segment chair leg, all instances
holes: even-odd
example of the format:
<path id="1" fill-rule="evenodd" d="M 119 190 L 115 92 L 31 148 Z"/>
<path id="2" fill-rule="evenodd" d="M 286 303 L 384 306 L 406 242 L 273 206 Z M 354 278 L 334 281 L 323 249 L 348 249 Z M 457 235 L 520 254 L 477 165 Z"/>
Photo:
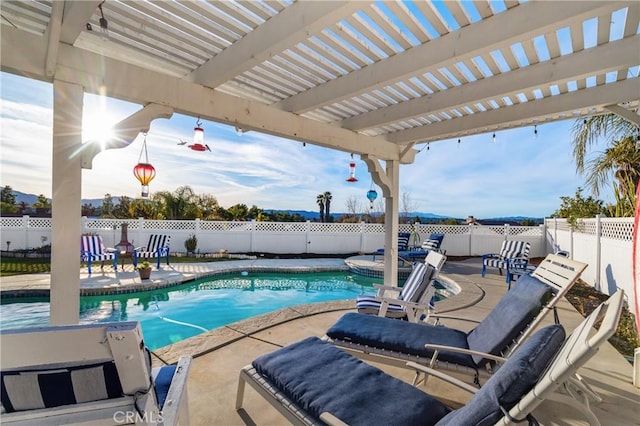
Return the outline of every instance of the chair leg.
<path id="1" fill-rule="evenodd" d="M 483 264 L 481 276 L 484 277 L 485 277 L 486 269 L 486 265 Z"/>
<path id="2" fill-rule="evenodd" d="M 92 272 L 91 267 L 91 258 L 89 257 L 88 256 L 87 261 L 88 274 L 91 275 Z"/>

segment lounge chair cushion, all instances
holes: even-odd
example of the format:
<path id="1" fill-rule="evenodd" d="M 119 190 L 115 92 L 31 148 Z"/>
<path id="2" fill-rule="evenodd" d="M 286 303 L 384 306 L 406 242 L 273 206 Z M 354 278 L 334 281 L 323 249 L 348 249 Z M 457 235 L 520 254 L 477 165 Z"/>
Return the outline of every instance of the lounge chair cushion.
<path id="1" fill-rule="evenodd" d="M 369 425 L 373 424 L 390 425 L 410 425 L 414 424 L 433 425 L 450 411 L 445 405 L 418 389 L 398 379 L 394 378 L 346 353 L 340 349 L 316 337 L 311 337 L 260 357 L 253 361 L 253 367 L 306 412 L 318 420 L 321 413 L 328 412 L 350 425 Z M 371 389 L 378 389 L 373 399 Z"/>
<path id="2" fill-rule="evenodd" d="M 346 313 L 327 332 L 327 336 L 333 339 L 340 340 L 421 357 L 431 357 L 434 352 L 423 347 L 426 343 L 445 345 L 468 349 L 467 336 L 465 332 L 441 326 L 435 326 L 419 323 L 412 323 L 356 313 Z M 438 360 L 445 361 L 473 368 L 477 367 L 470 355 L 444 351 L 439 354 Z"/>
<path id="3" fill-rule="evenodd" d="M 0 396 L 2 405 L 7 412 L 54 407 L 79 403 L 119 397 L 124 395 L 114 362 L 107 362 L 97 364 L 34 370 L 36 369 L 1 372 L 1 389 Z"/>
<path id="4" fill-rule="evenodd" d="M 154 368 L 152 372 L 154 388 L 159 408 L 162 409 L 166 400 L 173 378 L 177 365 L 168 365 L 158 368 Z"/>
<path id="5" fill-rule="evenodd" d="M 497 355 L 506 348 L 535 317 L 552 295 L 552 289 L 546 284 L 534 277 L 528 275 L 519 279 L 516 284 L 498 303 L 481 323 L 470 332 L 467 338 L 469 349 Z M 473 356 L 474 362 L 478 365 L 483 365 L 486 361 L 480 356 Z"/>
<path id="6" fill-rule="evenodd" d="M 456 425 L 475 425 L 482 426 L 495 424 L 503 415 L 500 406 L 508 411 L 521 399 L 523 395 L 531 390 L 558 352 L 564 341 L 565 333 L 562 325 L 556 324 L 544 328 L 531 337 L 511 355 L 508 363 L 503 365 L 478 391 L 472 399 L 463 407 L 450 413 L 439 422 L 437 426 Z"/>

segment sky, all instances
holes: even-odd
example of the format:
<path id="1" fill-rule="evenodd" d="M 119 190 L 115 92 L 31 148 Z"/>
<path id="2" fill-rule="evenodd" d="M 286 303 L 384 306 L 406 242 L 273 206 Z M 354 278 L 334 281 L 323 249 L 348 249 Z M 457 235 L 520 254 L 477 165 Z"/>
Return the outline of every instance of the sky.
<path id="1" fill-rule="evenodd" d="M 205 142 L 213 151 L 198 152 L 179 145 L 180 139 L 191 142 L 197 117 L 174 114 L 171 118 L 154 120 L 146 137 L 149 162 L 156 168 L 156 177 L 150 184 L 150 192 L 175 190 L 182 185 L 189 185 L 196 193 L 213 195 L 224 209 L 239 203 L 268 210 L 279 209 L 317 211 L 316 196 L 329 190 L 332 195 L 331 211 L 347 212 L 347 200 L 356 198 L 363 212 L 369 210 L 366 194 L 373 184 L 364 162 L 355 154 L 357 183 L 348 183 L 350 157 L 348 153 L 254 132 L 238 135 L 234 127 L 202 120 Z M 430 143 L 416 146 L 419 150 L 414 163 L 400 167 L 400 190 L 411 203 L 411 210 L 461 218 L 472 215 L 479 219 L 510 216 L 547 217 L 560 207 L 560 196 L 573 196 L 578 187 L 584 187 L 584 178 L 576 174 L 572 155 L 571 130 L 574 120 L 537 125 L 537 137 L 532 127 L 498 131 L 494 143 L 492 133 Z M 22 192 L 51 197 L 53 84 L 0 72 L 0 184 Z M 92 170 L 82 170 L 82 199 L 101 199 L 108 193 L 114 196 L 140 197 L 140 186 L 132 171 L 140 157 L 144 136 L 140 135 L 127 148 L 104 151 L 94 158 Z M 83 142 L 104 135 L 109 127 L 141 108 L 142 106 L 85 93 L 83 120 Z M 374 210 L 383 211 L 381 190 L 374 186 L 379 195 Z M 609 201 L 606 193 L 598 198 Z"/>

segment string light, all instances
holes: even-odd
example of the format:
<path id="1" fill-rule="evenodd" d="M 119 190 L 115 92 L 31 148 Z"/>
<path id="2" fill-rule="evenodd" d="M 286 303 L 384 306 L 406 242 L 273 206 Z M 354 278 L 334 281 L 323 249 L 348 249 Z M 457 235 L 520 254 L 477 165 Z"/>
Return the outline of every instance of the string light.
<path id="1" fill-rule="evenodd" d="M 460 146 L 461 140 L 459 137 L 457 143 L 458 149 Z"/>
<path id="2" fill-rule="evenodd" d="M 534 125 L 534 138 L 538 139 L 537 138 L 538 134 L 537 128 L 537 125 L 538 124 Z"/>
<path id="3" fill-rule="evenodd" d="M 497 142 L 496 141 L 496 134 L 494 131 L 493 136 L 493 143 Z"/>

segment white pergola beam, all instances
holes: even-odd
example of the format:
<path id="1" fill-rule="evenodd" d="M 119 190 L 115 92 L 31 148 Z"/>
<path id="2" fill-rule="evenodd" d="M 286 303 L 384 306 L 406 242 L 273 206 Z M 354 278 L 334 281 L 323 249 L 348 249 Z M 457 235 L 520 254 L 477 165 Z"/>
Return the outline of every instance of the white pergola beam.
<path id="1" fill-rule="evenodd" d="M 565 115 L 567 119 L 574 117 L 575 112 L 583 109 L 602 108 L 607 105 L 640 100 L 640 86 L 637 78 L 634 78 L 582 90 L 549 97 L 547 98 L 496 109 L 463 117 L 392 133 L 387 136 L 388 140 L 400 144 L 418 141 L 434 141 L 446 139 L 459 135 L 464 135 L 485 133 L 491 129 L 507 128 L 512 125 L 516 127 L 529 120 L 539 119 L 550 116 Z"/>
<path id="2" fill-rule="evenodd" d="M 631 37 L 592 48 L 509 72 L 428 95 L 352 117 L 339 122 L 342 127 L 357 131 L 368 128 L 380 126 L 430 113 L 449 110 L 523 92 L 529 92 L 541 86 L 548 86 L 555 82 L 564 82 L 634 66 L 640 63 L 640 34 Z"/>
<path id="3" fill-rule="evenodd" d="M 64 9 L 64 2 L 59 1 L 57 2 L 53 2 L 52 7 L 50 20 L 44 37 L 47 39 L 47 46 L 45 62 L 45 72 L 47 77 L 53 77 L 55 66 L 57 59 L 58 46 L 62 29 L 62 24 Z"/>
<path id="4" fill-rule="evenodd" d="M 620 106 L 616 104 L 612 105 L 608 105 L 603 108 L 607 110 L 622 117 L 623 118 L 632 123 L 634 123 L 638 126 L 640 126 L 640 109 L 636 112 L 631 111 Z"/>
<path id="5" fill-rule="evenodd" d="M 96 11 L 101 0 L 67 1 L 57 0 L 53 2 L 55 8 L 55 3 L 64 3 L 64 12 L 60 40 L 65 43 L 73 45 L 81 32 L 85 29 L 86 25 L 90 20 L 92 16 Z"/>
<path id="6" fill-rule="evenodd" d="M 86 92 L 98 93 L 100 86 L 105 85 L 108 89 L 108 96 L 141 104 L 152 103 L 174 107 L 177 112 L 231 125 L 247 130 L 252 130 L 352 153 L 374 155 L 385 160 L 394 160 L 409 163 L 413 162 L 417 150 L 405 153 L 397 146 L 380 137 L 371 137 L 273 108 L 263 104 L 229 95 L 174 77 L 130 65 L 65 45 L 61 45 L 55 78 L 84 86 Z"/>
<path id="7" fill-rule="evenodd" d="M 385 84 L 391 84 L 455 62 L 467 60 L 480 54 L 503 48 L 507 48 L 513 43 L 523 39 L 537 36 L 556 29 L 560 23 L 567 25 L 578 22 L 595 14 L 601 15 L 628 6 L 628 2 L 600 1 L 578 1 L 576 2 L 531 2 L 522 4 L 506 13 L 501 13 L 439 38 L 405 51 L 389 58 L 343 76 L 276 103 L 276 107 L 301 114 L 337 102 L 353 97 Z"/>
<path id="8" fill-rule="evenodd" d="M 188 75 L 185 79 L 208 87 L 216 87 L 230 80 L 300 42 L 307 40 L 311 35 L 360 10 L 371 1 L 298 1 L 253 30 L 238 41 L 224 50 Z"/>

